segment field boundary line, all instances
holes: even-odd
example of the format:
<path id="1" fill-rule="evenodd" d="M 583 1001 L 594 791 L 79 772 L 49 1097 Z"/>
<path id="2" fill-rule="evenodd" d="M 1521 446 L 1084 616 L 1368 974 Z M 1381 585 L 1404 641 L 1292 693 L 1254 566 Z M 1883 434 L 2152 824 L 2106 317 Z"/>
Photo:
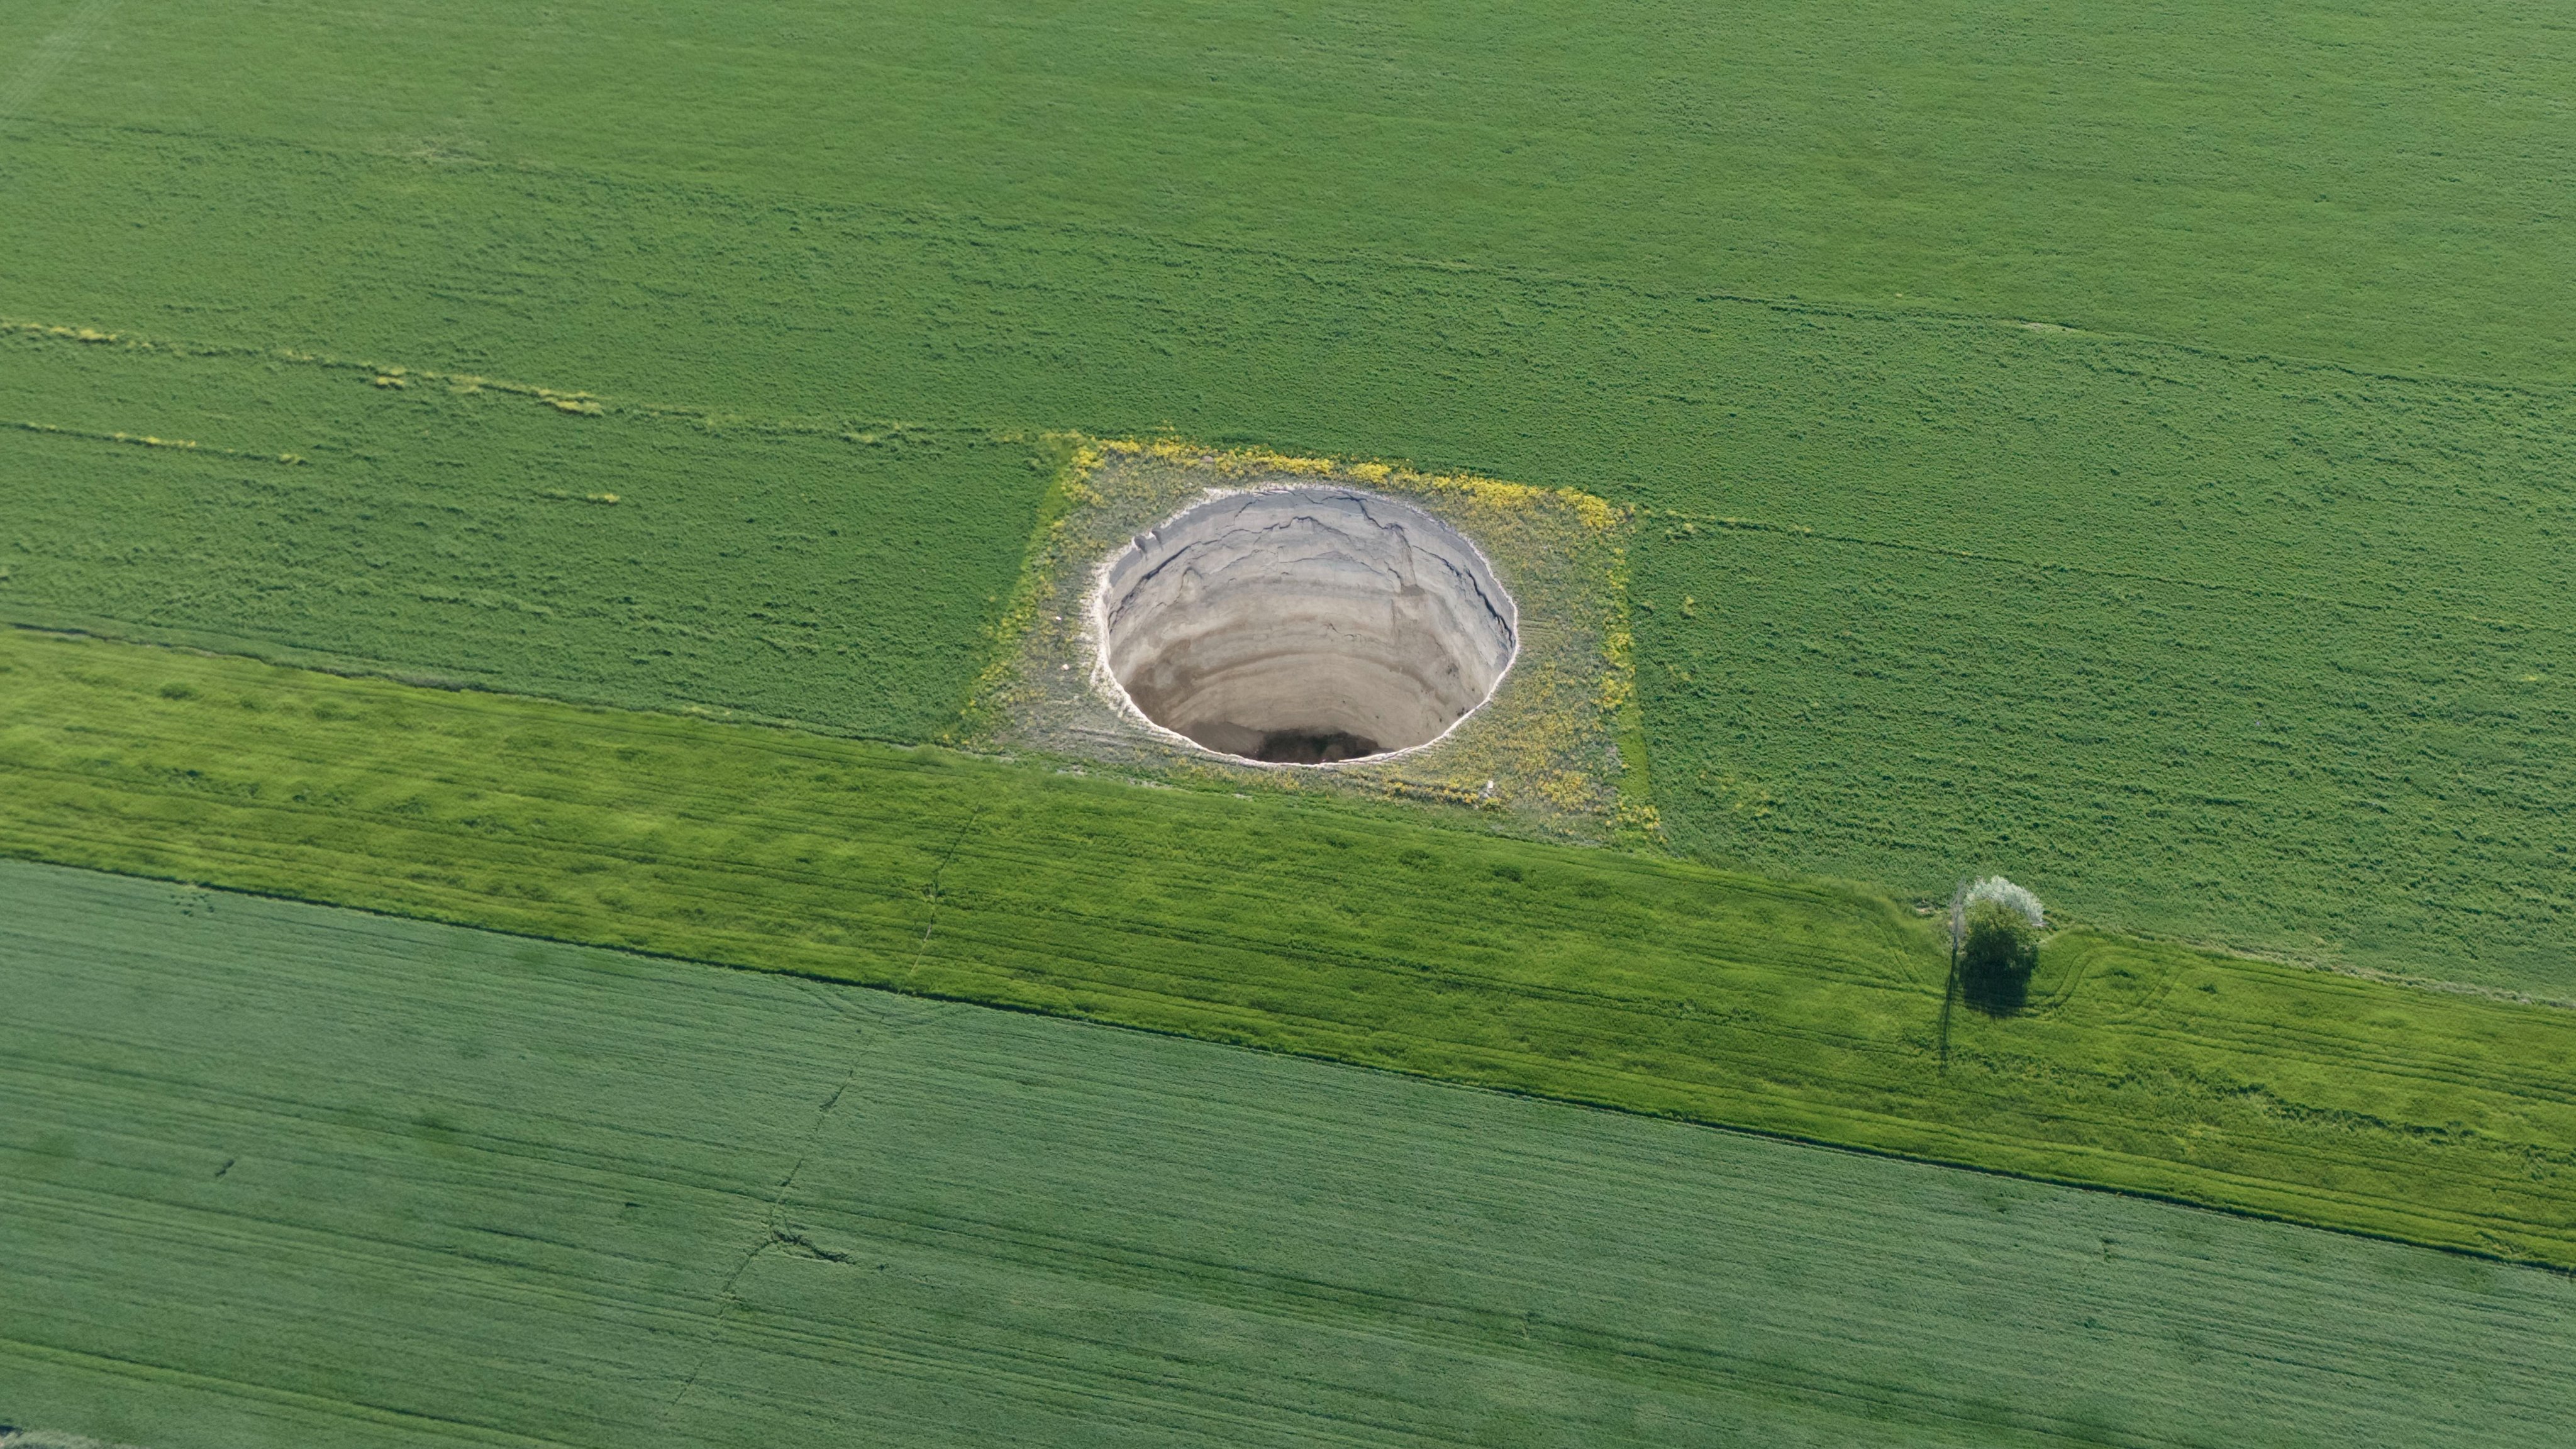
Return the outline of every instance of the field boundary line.
<path id="1" fill-rule="evenodd" d="M 658 421 L 677 421 L 711 428 L 797 436 L 822 436 L 873 446 L 913 435 L 1015 437 L 1022 431 L 965 422 L 931 423 L 867 417 L 827 420 L 793 416 L 765 416 L 682 404 L 620 401 L 584 390 L 564 390 L 485 375 L 373 361 L 326 352 L 144 336 L 134 331 L 76 327 L 0 315 L 0 334 L 13 332 L 28 341 L 116 347 L 183 358 L 275 362 L 367 375 L 380 388 L 405 391 L 416 382 L 439 384 L 460 396 L 489 391 L 523 397 L 577 416 L 627 415 Z M 28 429 L 197 449 L 200 443 L 142 438 L 138 435 L 93 433 L 22 422 Z M 303 463 L 300 455 L 280 454 L 276 460 Z M 272 455 L 243 452 L 243 457 L 266 458 Z"/>
<path id="2" fill-rule="evenodd" d="M 43 436 L 153 448 L 238 460 L 288 466 L 302 465 L 305 461 L 300 455 L 290 453 L 267 453 L 221 447 L 186 439 L 167 439 L 156 436 L 119 431 L 107 432 L 66 427 L 23 419 L 0 419 L 0 426 Z"/>

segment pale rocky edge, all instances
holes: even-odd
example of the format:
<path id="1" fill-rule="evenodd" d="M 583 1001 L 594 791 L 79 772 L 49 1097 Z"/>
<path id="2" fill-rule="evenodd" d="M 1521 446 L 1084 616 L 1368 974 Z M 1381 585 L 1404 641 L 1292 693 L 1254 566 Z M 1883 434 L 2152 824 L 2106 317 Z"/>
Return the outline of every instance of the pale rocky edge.
<path id="1" fill-rule="evenodd" d="M 1221 494 L 1190 508 L 1112 554 L 1093 598 L 1092 633 L 1104 646 L 1094 687 L 1157 726 L 1217 753 L 1288 765 L 1338 763 L 1434 747 L 1489 698 L 1518 653 L 1515 606 L 1471 541 L 1402 499 L 1337 484 L 1304 483 Z"/>

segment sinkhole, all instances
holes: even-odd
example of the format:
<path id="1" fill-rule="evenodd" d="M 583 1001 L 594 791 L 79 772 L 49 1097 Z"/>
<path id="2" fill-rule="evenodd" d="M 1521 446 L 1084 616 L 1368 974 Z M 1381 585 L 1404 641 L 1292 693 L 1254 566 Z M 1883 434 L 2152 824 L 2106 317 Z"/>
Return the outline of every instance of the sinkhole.
<path id="1" fill-rule="evenodd" d="M 1418 508 L 1381 495 L 1335 486 L 1299 486 L 1225 495 L 1201 502 L 1133 540 L 1105 562 L 1093 608 L 1104 670 L 1125 701 L 1152 723 L 1218 753 L 1267 764 L 1322 765 L 1394 753 L 1436 741 L 1488 699 L 1516 657 L 1518 612 L 1483 556 L 1466 537 Z"/>

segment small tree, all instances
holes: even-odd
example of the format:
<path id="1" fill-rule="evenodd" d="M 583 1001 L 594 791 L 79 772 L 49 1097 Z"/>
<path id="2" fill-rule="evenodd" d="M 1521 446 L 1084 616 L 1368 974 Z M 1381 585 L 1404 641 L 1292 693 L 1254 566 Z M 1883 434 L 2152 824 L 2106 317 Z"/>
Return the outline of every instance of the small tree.
<path id="1" fill-rule="evenodd" d="M 2037 960 L 2044 913 L 2035 894 L 2001 877 L 1988 877 L 1967 888 L 1954 904 L 1953 926 L 1959 982 L 1968 1000 L 1982 1009 L 2003 1015 L 2018 1009 L 2026 995 L 2029 976 Z"/>
<path id="2" fill-rule="evenodd" d="M 2035 965 L 2038 951 L 2038 932 L 2024 915 L 2001 902 L 1983 899 L 1972 903 L 1966 908 L 1961 954 L 1963 971 L 1979 974 L 2028 971 Z"/>

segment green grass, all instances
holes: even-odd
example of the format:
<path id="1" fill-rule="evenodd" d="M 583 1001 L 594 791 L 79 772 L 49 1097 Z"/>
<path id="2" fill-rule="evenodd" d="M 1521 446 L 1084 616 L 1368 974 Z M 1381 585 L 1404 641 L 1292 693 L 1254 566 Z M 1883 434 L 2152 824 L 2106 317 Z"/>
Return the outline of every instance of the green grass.
<path id="1" fill-rule="evenodd" d="M 75 341 L 0 330 L 0 470 L 32 482 L 10 514 L 0 598 L 15 616 L 286 657 L 358 662 L 414 674 L 621 705 L 717 707 L 875 735 L 917 739 L 953 720 L 972 681 L 982 638 L 1014 580 L 1043 479 L 1038 448 L 973 433 L 909 432 L 864 424 L 788 426 L 627 410 L 595 416 L 564 412 L 521 388 L 412 374 L 380 386 L 376 369 Z M 117 433 L 199 444 L 192 449 L 118 441 Z"/>
<path id="2" fill-rule="evenodd" d="M 1681 522 L 1668 515 L 1636 583 L 1656 622 L 1640 690 L 1655 731 L 1656 785 L 1678 844 L 1704 855 L 1786 871 L 1842 871 L 1943 899 L 1957 874 L 2005 869 L 2059 909 L 2137 929 L 2364 964 L 2402 974 L 2576 996 L 2576 781 L 2562 744 L 2576 735 L 2576 679 L 2565 667 L 2571 634 L 2550 609 L 2510 622 L 2460 609 L 2304 597 L 2248 557 L 2240 567 L 2165 577 L 1924 550 L 1899 542 Z"/>
<path id="3" fill-rule="evenodd" d="M 1689 327 L 1665 334 L 1649 370 L 1698 382 L 1698 397 L 1594 438 L 1610 457 L 1708 413 L 1730 450 L 1656 476 L 1602 479 L 1583 459 L 1518 454 L 1516 476 L 1572 477 L 1657 510 L 1636 553 L 1641 674 L 1660 805 L 1680 847 L 1744 869 L 1845 874 L 1937 896 L 1960 869 L 2008 869 L 2084 920 L 2556 994 L 2576 993 L 2569 932 L 2567 728 L 2568 452 L 2535 396 L 2215 360 L 2174 349 L 2003 329 L 1805 317 L 1737 307 L 1731 360 L 1693 352 Z M 0 546 L 0 611 L 276 655 L 290 646 L 617 704 L 704 702 L 904 738 L 941 731 L 1036 503 L 1030 450 L 965 429 L 894 444 L 860 420 L 718 426 L 642 408 L 571 418 L 520 395 L 372 387 L 371 373 L 240 357 L 198 358 L 22 336 L 0 358 L 37 421 L 310 458 L 293 470 L 48 433 L 0 433 L 0 461 L 41 486 Z M 1462 363 L 1466 398 L 1510 395 L 1525 382 L 1502 355 Z M 1584 438 L 1581 416 L 1538 410 L 1535 438 Z M 1727 515 L 1776 527 L 1711 533 Z M 1334 440 L 1369 451 L 1356 424 Z"/>
<path id="4" fill-rule="evenodd" d="M 2072 930 L 2050 946 L 2030 1011 L 2000 1020 L 1944 1005 L 1945 964 L 1931 923 L 1860 892 L 1766 881 L 1672 861 L 1438 828 L 1406 810 L 1138 787 L 1033 767 L 761 729 L 296 672 L 254 662 L 15 633 L 0 642 L 0 842 L 13 854 L 1052 1012 L 2003 1171 L 2175 1198 L 2576 1268 L 2576 1015 Z"/>
<path id="5" fill-rule="evenodd" d="M 1464 467 L 1705 519 L 1734 516 L 1872 545 L 1826 549 L 1792 533 L 1642 543 L 1639 651 L 1660 806 L 1682 849 L 1737 869 L 1831 873 L 1936 894 L 1963 868 L 2018 872 L 2083 920 L 2563 996 L 2572 994 L 2565 637 L 2574 477 L 2561 269 L 2570 31 L 2521 10 L 2173 7 L 2114 16 L 1964 4 L 1851 17 L 1810 5 L 1739 12 L 1519 8 L 1464 22 L 1436 11 L 801 9 L 372 8 L 288 4 L 218 17 L 136 0 L 73 32 L 67 2 L 13 11 L 14 54 L 66 33 L 0 130 L 0 315 L 242 350 L 186 362 L 54 341 L 0 351 L 21 421 L 310 456 L 294 483 L 57 434 L 0 434 L 0 469 L 27 500 L 0 535 L 0 614 L 632 704 L 705 703 L 905 739 L 939 735 L 1037 493 L 1018 434 L 1153 432 Z M 279 363 L 277 348 L 601 394 L 624 412 L 570 419 L 520 397 L 458 400 Z M 909 460 L 841 441 L 893 418 L 925 425 Z M 590 517 L 545 491 L 644 499 Z M 1880 544 L 1994 555 L 1993 572 Z"/>
<path id="6" fill-rule="evenodd" d="M 0 1104 L 0 1418 L 172 1449 L 489 1444 L 1184 1444 L 2341 1445 L 2551 1444 L 2575 1409 L 2576 1287 L 2564 1276 L 2155 1204 L 1724 1134 L 1141 1034 L 51 868 L 0 864 L 0 988 L 11 1004 Z"/>
<path id="7" fill-rule="evenodd" d="M 1274 266 L 1262 253 L 1425 258 L 1691 292 L 1712 290 L 2028 317 L 2404 369 L 2567 378 L 2575 364 L 2561 181 L 2576 159 L 2562 100 L 2576 89 L 2576 35 L 2558 16 L 2491 0 L 2433 11 L 2332 0 L 2247 9 L 2207 0 L 2103 11 L 1971 0 L 1888 11 L 1777 1 L 1716 12 L 1676 2 L 1601 8 L 1526 0 L 1464 16 L 1433 5 L 869 6 L 709 3 L 645 14 L 591 0 L 535 11 L 486 1 L 345 8 L 292 0 L 245 15 L 128 0 L 16 108 L 20 133 L 89 129 L 280 154 L 369 153 L 452 167 L 493 166 L 526 188 L 599 177 L 726 181 L 762 223 L 786 197 L 1191 244 L 1218 266 Z M 769 287 L 866 285 L 827 267 L 824 240 L 723 257 L 676 235 L 546 228 L 533 216 L 448 236 L 439 251 L 499 283 L 448 300 L 467 339 L 502 308 L 542 312 L 557 276 L 507 273 L 507 260 L 613 259 L 603 282 L 701 324 L 727 289 L 640 293 L 624 263 L 640 253 L 674 271 L 718 265 Z M 297 191 L 282 173 L 218 209 L 296 219 L 282 267 L 225 267 L 243 287 L 224 300 L 255 317 L 266 294 L 336 301 L 427 261 L 386 236 L 420 213 L 396 206 L 270 211 Z M 29 0 L 6 21 L 12 56 L 65 28 L 75 0 Z M 105 210 L 112 187 L 66 213 L 25 206 L 25 228 L 59 243 Z M 121 307 L 150 274 L 108 265 L 91 284 Z M 188 234 L 218 248 L 250 236 L 194 219 Z M 20 255 L 18 274 L 56 286 L 52 260 Z M 321 268 L 302 263 L 298 243 L 346 250 Z M 297 326 L 282 307 L 251 325 Z"/>
<path id="8" fill-rule="evenodd" d="M 1963 870 L 2007 870 L 2075 920 L 2575 997 L 2567 601 L 2576 585 L 2567 175 L 2576 30 L 2529 8 L 2174 4 L 2117 12 L 1958 1 L 1894 13 L 1821 7 L 1012 7 L 325 5 L 26 0 L 0 21 L 0 320 L 104 328 L 154 348 L 0 335 L 0 618 L 648 709 L 704 706 L 908 741 L 947 729 L 1034 516 L 1048 430 L 1153 433 L 1469 468 L 1649 509 L 1633 564 L 1648 763 L 1672 843 L 1705 864 L 1937 895 Z M 29 652 L 0 681 L 0 849 L 1026 1005 L 2576 1265 L 2564 1018 L 2078 932 L 2060 943 L 2034 1015 L 1938 1025 L 1938 979 L 1914 921 L 1866 895 L 1427 830 L 1420 820 L 1131 789 L 940 756 L 273 674 L 163 654 Z M 599 394 L 599 417 L 557 412 L 530 388 Z"/>

